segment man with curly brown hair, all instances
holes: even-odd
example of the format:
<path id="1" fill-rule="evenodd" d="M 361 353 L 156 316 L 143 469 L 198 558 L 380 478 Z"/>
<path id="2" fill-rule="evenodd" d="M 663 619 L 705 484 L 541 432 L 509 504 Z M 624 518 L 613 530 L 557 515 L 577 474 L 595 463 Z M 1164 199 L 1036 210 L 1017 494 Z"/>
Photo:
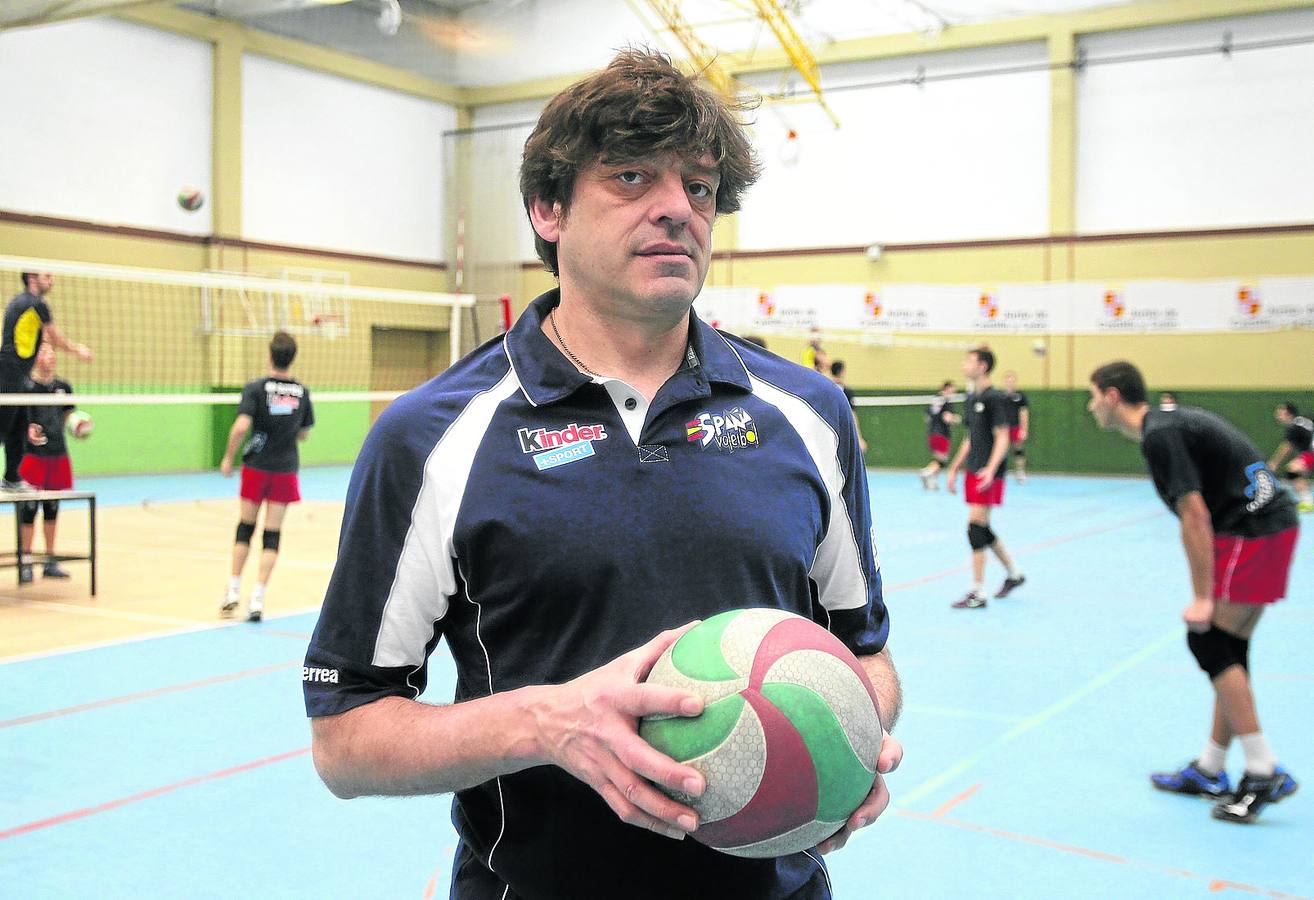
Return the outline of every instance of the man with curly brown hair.
<path id="1" fill-rule="evenodd" d="M 902 758 L 898 740 L 887 737 L 876 758 L 861 760 L 876 776 L 872 792 L 845 822 L 807 833 L 819 847 L 777 858 L 742 859 L 685 839 L 701 826 L 695 811 L 657 789 L 698 797 L 707 786 L 699 770 L 662 755 L 637 735 L 638 719 L 650 715 L 699 716 L 703 701 L 686 691 L 643 683 L 650 668 L 691 622 L 746 605 L 789 610 L 824 624 L 860 657 L 874 685 L 886 728 L 895 724 L 899 702 L 858 438 L 843 393 L 827 378 L 702 324 L 690 310 L 709 269 L 714 218 L 733 211 L 759 171 L 735 107 L 705 89 L 657 53 L 631 50 L 549 102 L 525 147 L 520 184 L 540 256 L 561 285 L 533 301 L 513 329 L 390 406 L 365 442 L 349 488 L 338 561 L 302 673 L 318 771 L 340 797 L 456 792 L 453 816 L 459 832 L 451 896 L 465 900 L 714 897 L 830 898 L 829 876 L 819 857 L 880 815 L 890 800 L 883 778 Z M 458 677 L 454 704 L 421 704 L 427 660 L 441 637 L 448 641 Z"/>

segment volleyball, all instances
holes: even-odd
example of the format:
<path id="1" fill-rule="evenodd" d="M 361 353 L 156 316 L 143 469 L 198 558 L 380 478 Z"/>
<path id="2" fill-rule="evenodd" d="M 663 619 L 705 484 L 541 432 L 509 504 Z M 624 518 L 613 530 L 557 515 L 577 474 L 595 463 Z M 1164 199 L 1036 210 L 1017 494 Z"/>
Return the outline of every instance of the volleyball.
<path id="1" fill-rule="evenodd" d="M 177 201 L 179 206 L 186 211 L 193 212 L 198 210 L 203 206 L 205 198 L 203 193 L 199 188 L 191 187 L 185 187 L 178 192 Z"/>
<path id="2" fill-rule="evenodd" d="M 73 411 L 69 415 L 66 422 L 67 433 L 77 439 L 86 439 L 94 429 L 94 423 L 91 416 L 87 413 L 82 411 Z"/>
<path id="3" fill-rule="evenodd" d="M 707 790 L 699 797 L 667 792 L 699 813 L 701 825 L 691 837 L 730 855 L 755 858 L 779 856 L 809 849 L 838 831 L 871 790 L 883 734 L 874 690 L 856 657 L 835 637 L 809 619 L 776 609 L 740 609 L 718 614 L 688 631 L 658 659 L 646 681 L 687 690 L 704 698 L 704 711 L 697 717 L 650 716 L 640 722 L 640 734 L 651 746 L 704 774 Z"/>

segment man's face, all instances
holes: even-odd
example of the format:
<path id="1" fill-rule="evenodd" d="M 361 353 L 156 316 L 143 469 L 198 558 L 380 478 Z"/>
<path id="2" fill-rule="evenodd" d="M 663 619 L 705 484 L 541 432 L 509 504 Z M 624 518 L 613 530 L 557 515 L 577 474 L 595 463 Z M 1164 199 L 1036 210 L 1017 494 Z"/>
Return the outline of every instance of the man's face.
<path id="1" fill-rule="evenodd" d="M 974 353 L 969 353 L 963 358 L 962 367 L 963 376 L 969 380 L 974 380 L 978 379 L 986 374 L 984 362 Z"/>
<path id="2" fill-rule="evenodd" d="M 33 294 L 39 296 L 43 296 L 51 290 L 53 286 L 53 275 L 50 273 L 38 273 L 28 277 L 28 291 Z"/>
<path id="3" fill-rule="evenodd" d="M 1281 424 L 1289 424 L 1293 418 L 1290 412 L 1284 407 L 1279 407 L 1275 409 L 1275 417 L 1277 422 Z"/>
<path id="4" fill-rule="evenodd" d="M 1116 389 L 1111 388 L 1107 391 L 1102 391 L 1092 382 L 1089 386 L 1090 398 L 1087 408 L 1099 428 L 1105 431 L 1111 431 L 1116 430 L 1116 419 L 1114 414 L 1119 398 L 1119 394 Z"/>
<path id="5" fill-rule="evenodd" d="M 543 239 L 556 242 L 562 288 L 589 301 L 597 311 L 632 319 L 666 318 L 686 312 L 700 291 L 710 263 L 712 226 L 720 177 L 709 155 L 693 161 L 671 153 L 624 163 L 612 164 L 596 163 L 578 175 L 569 212 L 537 201 L 531 211 L 535 228 Z"/>
<path id="6" fill-rule="evenodd" d="M 947 397 L 953 394 L 955 390 L 954 386 L 950 384 L 951 385 L 946 385 L 940 390 L 940 394 Z"/>

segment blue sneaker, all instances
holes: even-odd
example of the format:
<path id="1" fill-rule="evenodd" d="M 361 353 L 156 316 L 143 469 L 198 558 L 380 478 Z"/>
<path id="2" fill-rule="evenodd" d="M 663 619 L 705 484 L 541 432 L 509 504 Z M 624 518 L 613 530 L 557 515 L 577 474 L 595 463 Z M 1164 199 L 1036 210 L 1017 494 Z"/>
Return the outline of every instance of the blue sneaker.
<path id="1" fill-rule="evenodd" d="M 1298 790 L 1299 785 L 1282 767 L 1276 767 L 1273 776 L 1258 776 L 1246 773 L 1234 793 L 1219 800 L 1212 812 L 1213 817 L 1220 820 L 1248 824 L 1254 822 L 1265 805 L 1278 802 Z"/>
<path id="2" fill-rule="evenodd" d="M 1198 766 L 1196 761 L 1191 761 L 1178 771 L 1152 774 L 1150 779 L 1154 787 L 1163 791 L 1182 794 L 1197 795 L 1218 799 L 1229 795 L 1230 785 L 1227 773 L 1223 771 L 1214 776 L 1207 775 Z"/>

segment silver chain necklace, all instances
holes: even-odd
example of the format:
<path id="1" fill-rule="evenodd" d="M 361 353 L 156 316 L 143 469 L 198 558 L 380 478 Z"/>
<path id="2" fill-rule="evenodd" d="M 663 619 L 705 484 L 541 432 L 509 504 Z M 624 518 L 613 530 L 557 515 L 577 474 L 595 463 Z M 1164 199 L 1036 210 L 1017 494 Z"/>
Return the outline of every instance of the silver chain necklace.
<path id="1" fill-rule="evenodd" d="M 581 371 L 594 377 L 603 377 L 601 374 L 594 371 L 586 366 L 569 348 L 559 332 L 555 319 L 555 307 L 549 314 L 549 321 L 551 325 L 554 336 L 568 357 Z"/>

